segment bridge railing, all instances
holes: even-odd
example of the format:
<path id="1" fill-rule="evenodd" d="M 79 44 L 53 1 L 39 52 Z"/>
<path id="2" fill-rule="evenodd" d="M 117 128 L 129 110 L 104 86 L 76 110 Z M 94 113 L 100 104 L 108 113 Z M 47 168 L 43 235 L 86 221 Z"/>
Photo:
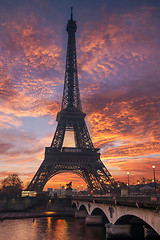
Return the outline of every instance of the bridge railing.
<path id="1" fill-rule="evenodd" d="M 135 207 L 142 208 L 146 208 L 155 210 L 159 212 L 160 212 L 160 197 L 144 197 L 140 196 L 132 197 L 108 196 L 110 197 L 102 196 L 75 196 L 71 199 L 78 201 L 90 202 L 97 203 L 106 204 L 117 205 Z"/>

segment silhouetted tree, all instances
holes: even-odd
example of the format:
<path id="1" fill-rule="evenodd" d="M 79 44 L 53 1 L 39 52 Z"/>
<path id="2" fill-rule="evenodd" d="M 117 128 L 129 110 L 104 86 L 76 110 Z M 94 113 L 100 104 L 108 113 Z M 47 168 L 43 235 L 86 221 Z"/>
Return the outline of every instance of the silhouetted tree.
<path id="1" fill-rule="evenodd" d="M 2 183 L 2 187 L 1 190 L 3 195 L 7 197 L 16 197 L 20 195 L 23 187 L 23 183 L 20 178 L 19 178 L 17 174 L 13 174 L 11 175 L 10 175 L 3 180 L 2 179 L 1 185 Z"/>
<path id="2" fill-rule="evenodd" d="M 143 184 L 144 185 L 150 183 L 154 182 L 153 181 L 153 179 L 145 178 L 146 177 L 141 177 L 140 180 L 137 180 L 137 184 L 139 181 L 139 184 Z"/>

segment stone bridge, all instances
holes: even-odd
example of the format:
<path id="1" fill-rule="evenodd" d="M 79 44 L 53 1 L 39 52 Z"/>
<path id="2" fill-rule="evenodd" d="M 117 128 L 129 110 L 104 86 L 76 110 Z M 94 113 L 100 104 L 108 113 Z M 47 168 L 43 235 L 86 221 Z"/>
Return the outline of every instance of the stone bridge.
<path id="1" fill-rule="evenodd" d="M 160 235 L 160 199 L 156 197 L 100 197 L 88 197 L 83 196 L 75 198 L 72 201 L 72 206 L 76 207 L 78 211 L 83 210 L 85 210 L 88 214 L 89 215 L 100 215 L 105 216 L 106 220 L 106 223 L 119 224 L 126 224 L 136 222 L 136 221 L 143 224 L 149 225 L 154 231 Z"/>

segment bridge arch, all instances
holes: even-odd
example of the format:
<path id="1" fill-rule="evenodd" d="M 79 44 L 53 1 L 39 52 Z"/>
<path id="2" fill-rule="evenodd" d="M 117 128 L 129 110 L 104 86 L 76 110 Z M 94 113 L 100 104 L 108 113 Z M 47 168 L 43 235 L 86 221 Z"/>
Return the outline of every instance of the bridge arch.
<path id="1" fill-rule="evenodd" d="M 114 218 L 114 224 L 119 224 L 123 222 L 127 223 L 127 221 L 131 222 L 131 223 L 135 221 L 139 221 L 140 224 L 146 225 L 150 227 L 158 234 L 160 234 L 159 223 L 158 218 L 159 220 L 159 218 L 158 214 L 156 214 L 152 211 L 148 209 L 128 208 L 130 207 L 119 207 L 119 210 L 116 218 Z"/>
<path id="2" fill-rule="evenodd" d="M 88 215 L 88 212 L 86 206 L 82 204 L 79 208 L 79 211 L 85 211 Z"/>
<path id="3" fill-rule="evenodd" d="M 144 220 L 134 215 L 126 214 L 128 215 L 124 215 L 118 218 L 114 224 L 116 225 L 121 224 L 133 224 L 131 223 L 135 224 L 134 223 L 144 224 L 142 225 L 147 224 Z"/>
<path id="4" fill-rule="evenodd" d="M 103 217 L 103 220 L 105 224 L 108 223 L 109 223 L 109 222 L 108 218 L 103 210 L 97 207 L 96 209 L 95 207 L 91 213 L 91 215 L 96 216 L 94 215 L 99 215 Z"/>
<path id="5" fill-rule="evenodd" d="M 114 225 L 125 224 L 137 225 L 138 223 L 138 226 L 143 227 L 143 226 L 148 227 L 152 229 L 153 233 L 158 235 L 158 231 L 157 233 L 154 228 L 148 223 L 148 220 L 147 222 L 145 221 L 141 218 L 137 216 L 129 214 L 125 214 L 127 215 L 124 215 L 118 218 L 116 222 L 115 221 Z"/>

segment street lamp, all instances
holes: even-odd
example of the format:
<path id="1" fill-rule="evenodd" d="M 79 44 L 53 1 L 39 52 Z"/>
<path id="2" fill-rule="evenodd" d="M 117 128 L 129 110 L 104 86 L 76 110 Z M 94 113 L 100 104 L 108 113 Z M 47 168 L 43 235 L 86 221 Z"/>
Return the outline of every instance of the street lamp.
<path id="1" fill-rule="evenodd" d="M 152 166 L 153 170 L 154 179 L 154 183 L 155 193 L 156 191 L 156 183 L 155 170 L 155 165 Z"/>
<path id="2" fill-rule="evenodd" d="M 61 196 L 61 183 L 60 185 L 60 198 Z"/>
<path id="3" fill-rule="evenodd" d="M 127 172 L 128 178 L 128 184 L 127 184 L 129 188 L 129 172 Z"/>

